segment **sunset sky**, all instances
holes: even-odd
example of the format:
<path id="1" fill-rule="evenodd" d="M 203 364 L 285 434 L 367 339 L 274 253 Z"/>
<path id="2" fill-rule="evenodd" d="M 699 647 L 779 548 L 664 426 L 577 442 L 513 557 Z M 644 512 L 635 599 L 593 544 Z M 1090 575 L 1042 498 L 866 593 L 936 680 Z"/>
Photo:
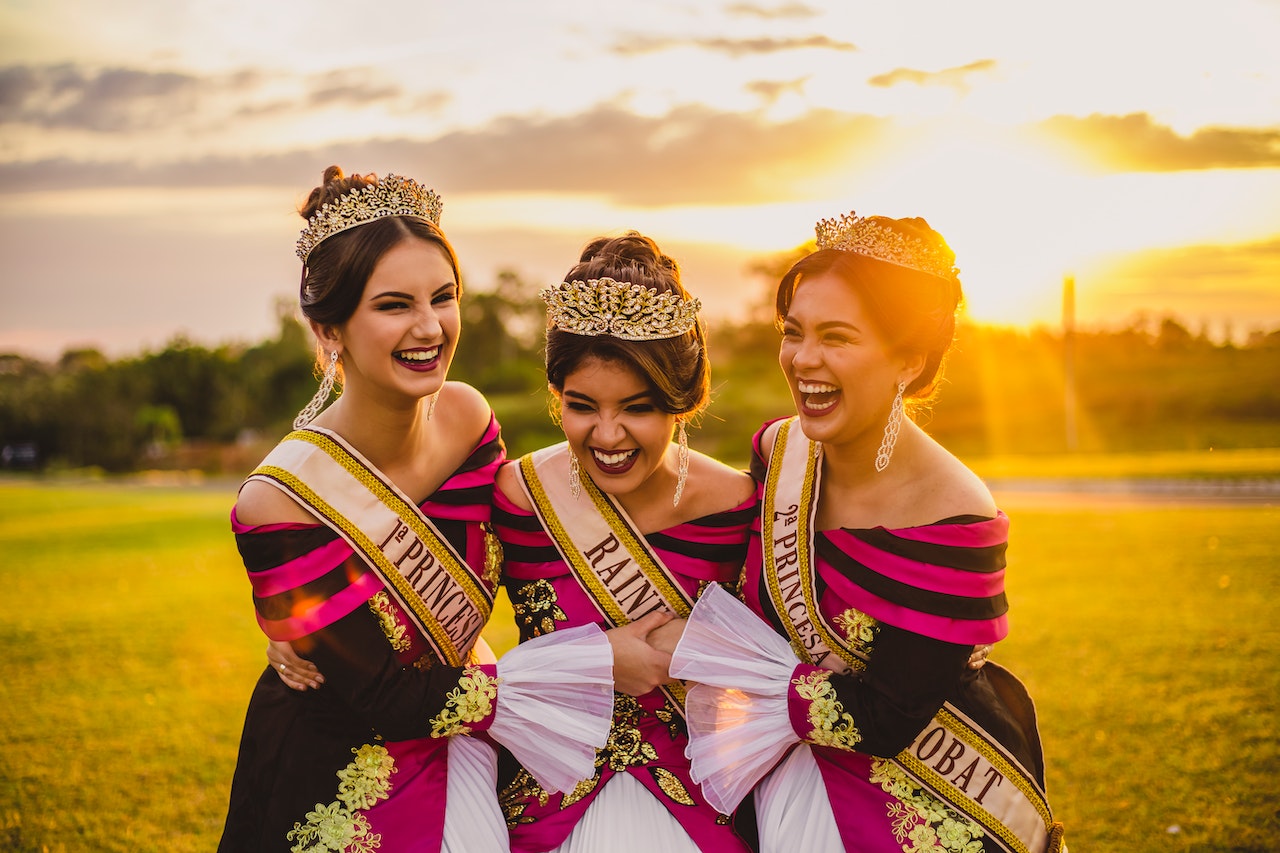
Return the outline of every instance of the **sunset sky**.
<path id="1" fill-rule="evenodd" d="M 714 317 L 742 317 L 768 286 L 747 271 L 753 261 L 806 241 L 817 219 L 845 212 L 926 217 L 954 247 L 974 320 L 1006 324 L 1057 323 L 1062 278 L 1075 275 L 1081 322 L 1111 326 L 1169 313 L 1216 338 L 1280 326 L 1280 4 L 1261 0 L 1173 3 L 1142 0 L 877 2 L 768 0 L 756 2 L 313 2 L 244 0 L 0 0 L 0 350 L 54 358 L 66 347 L 95 346 L 116 357 L 160 348 L 179 334 L 204 344 L 258 340 L 274 332 L 277 301 L 296 298 L 296 205 L 328 166 L 415 176 L 445 197 L 443 224 L 460 255 L 468 286 L 483 289 L 505 268 L 541 285 L 559 280 L 587 238 L 628 228 L 644 230 L 681 261 L 686 282 Z"/>

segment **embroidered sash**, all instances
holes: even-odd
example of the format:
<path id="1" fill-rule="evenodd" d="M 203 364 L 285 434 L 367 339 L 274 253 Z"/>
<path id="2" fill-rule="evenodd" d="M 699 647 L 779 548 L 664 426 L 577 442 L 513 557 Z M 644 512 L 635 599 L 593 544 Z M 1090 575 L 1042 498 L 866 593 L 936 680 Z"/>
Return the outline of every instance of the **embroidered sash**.
<path id="1" fill-rule="evenodd" d="M 600 613 L 608 627 L 619 627 L 664 607 L 683 619 L 689 615 L 693 602 L 671 572 L 653 552 L 624 510 L 613 498 L 601 492 L 588 475 L 581 476 L 582 494 L 590 499 L 590 505 L 576 504 L 569 488 L 569 451 L 565 442 L 523 456 L 520 461 L 521 484 L 543 526 L 586 595 Z M 661 687 L 683 714 L 684 685 L 677 683 Z"/>
<path id="2" fill-rule="evenodd" d="M 476 574 L 418 507 L 339 435 L 327 429 L 312 426 L 289 433 L 248 478 L 272 484 L 320 518 L 364 558 L 441 661 L 450 666 L 460 666 L 492 610 L 493 593 L 477 578 Z"/>
<path id="3" fill-rule="evenodd" d="M 1009 853 L 1039 853 L 1061 849 L 1061 825 L 1055 825 L 1044 794 L 1034 777 L 998 742 L 951 704 L 946 703 L 910 746 L 893 759 L 894 764 L 937 797 L 978 824 Z M 787 630 L 791 644 L 801 660 L 844 674 L 864 669 L 866 661 L 854 653 L 839 630 L 819 611 L 814 562 L 814 524 L 821 476 L 821 445 L 793 432 L 798 429 L 798 418 L 778 423 L 767 475 L 761 511 L 765 585 L 772 605 Z"/>

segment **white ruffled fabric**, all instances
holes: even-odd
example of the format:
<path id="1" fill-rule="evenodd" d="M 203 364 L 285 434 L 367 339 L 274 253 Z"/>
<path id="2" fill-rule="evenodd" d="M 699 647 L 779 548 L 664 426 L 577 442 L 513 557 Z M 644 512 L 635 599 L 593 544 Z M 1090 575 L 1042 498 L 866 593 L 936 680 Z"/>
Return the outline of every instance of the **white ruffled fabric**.
<path id="1" fill-rule="evenodd" d="M 730 813 L 800 739 L 792 728 L 787 708 L 790 679 L 799 660 L 786 640 L 775 633 L 767 623 L 718 585 L 712 583 L 697 601 L 672 658 L 671 675 L 694 683 L 687 691 L 686 711 L 690 740 L 686 753 L 692 762 L 691 774 L 709 802 L 722 813 Z"/>
<path id="2" fill-rule="evenodd" d="M 643 785 L 628 773 L 618 773 L 609 778 L 564 842 L 548 853 L 598 853 L 603 850 L 612 853 L 699 853 L 699 848 L 667 808 Z"/>
<path id="3" fill-rule="evenodd" d="M 536 637 L 511 649 L 497 663 L 497 673 L 501 681 L 490 736 L 505 746 L 545 790 L 552 792 L 571 791 L 578 782 L 594 775 L 596 751 L 607 743 L 613 712 L 613 662 L 611 644 L 597 625 L 583 625 Z"/>
<path id="4" fill-rule="evenodd" d="M 763 779 L 754 794 L 761 853 L 789 853 L 800 849 L 809 853 L 844 853 L 845 847 L 836 824 L 829 796 L 809 745 L 802 743 L 790 752 L 781 764 Z"/>
<path id="5" fill-rule="evenodd" d="M 441 853 L 508 853 L 510 846 L 508 831 L 503 814 L 494 795 L 497 784 L 497 753 L 489 743 L 472 737 L 454 737 L 449 739 L 446 806 Z"/>

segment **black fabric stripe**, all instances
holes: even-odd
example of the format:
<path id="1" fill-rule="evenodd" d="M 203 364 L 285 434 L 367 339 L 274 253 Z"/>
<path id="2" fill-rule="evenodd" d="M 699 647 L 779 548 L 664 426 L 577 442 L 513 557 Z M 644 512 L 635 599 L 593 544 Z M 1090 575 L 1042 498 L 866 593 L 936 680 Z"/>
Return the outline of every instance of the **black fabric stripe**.
<path id="1" fill-rule="evenodd" d="M 512 513 L 495 505 L 492 509 L 491 521 L 496 528 L 506 528 L 522 532 L 533 533 L 542 531 L 542 526 L 536 515 L 529 515 Z"/>
<path id="2" fill-rule="evenodd" d="M 502 541 L 503 559 L 516 563 L 526 563 L 530 564 L 560 562 L 561 558 L 559 551 L 553 545 L 539 546 L 520 545 Z"/>
<path id="3" fill-rule="evenodd" d="M 753 516 L 757 513 L 758 507 L 753 503 L 740 509 L 730 510 L 711 514 L 685 523 L 693 526 L 711 528 L 721 528 L 737 526 L 745 526 L 749 524 Z"/>
<path id="4" fill-rule="evenodd" d="M 659 532 L 644 535 L 646 542 L 655 549 L 672 552 L 696 559 L 710 562 L 727 563 L 736 562 L 740 564 L 745 560 L 747 545 L 745 541 L 735 544 L 715 544 L 683 539 Z"/>
<path id="5" fill-rule="evenodd" d="M 444 486 L 428 498 L 426 502 L 450 506 L 484 505 L 492 501 L 493 486 L 489 484 L 464 488 L 450 489 Z"/>
<path id="6" fill-rule="evenodd" d="M 959 545 L 948 545 L 901 538 L 882 528 L 849 530 L 852 535 L 880 551 L 933 565 L 979 573 L 990 573 L 1005 569 L 1007 542 L 1002 542 L 992 546 L 978 547 Z"/>
<path id="7" fill-rule="evenodd" d="M 244 564 L 250 573 L 275 568 L 303 554 L 313 551 L 338 538 L 338 534 L 327 526 L 321 525 L 302 529 L 274 531 L 266 535 L 257 533 L 236 534 L 235 539 Z"/>
<path id="8" fill-rule="evenodd" d="M 847 555 L 825 537 L 818 537 L 816 548 L 818 555 L 843 576 L 875 595 L 898 605 L 923 613 L 951 618 L 971 620 L 993 619 L 1007 612 L 1008 604 L 1004 593 L 982 598 L 961 597 L 924 590 L 888 578 L 873 571 Z"/>

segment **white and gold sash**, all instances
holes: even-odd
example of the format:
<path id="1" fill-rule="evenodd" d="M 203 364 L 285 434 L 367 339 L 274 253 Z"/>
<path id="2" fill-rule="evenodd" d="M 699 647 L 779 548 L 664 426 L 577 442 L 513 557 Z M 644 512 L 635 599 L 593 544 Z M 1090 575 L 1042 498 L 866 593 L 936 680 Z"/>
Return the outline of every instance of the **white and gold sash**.
<path id="1" fill-rule="evenodd" d="M 460 667 L 493 608 L 493 595 L 467 563 L 413 502 L 339 435 L 324 428 L 311 426 L 292 432 L 267 456 L 248 478 L 272 484 L 320 518 L 366 560 L 442 662 Z"/>
<path id="2" fill-rule="evenodd" d="M 581 478 L 582 493 L 591 503 L 577 505 L 569 487 L 569 450 L 565 442 L 523 456 L 519 463 L 521 484 L 543 526 L 579 584 L 610 627 L 622 626 L 664 607 L 683 619 L 689 615 L 693 601 L 654 552 L 623 509 L 611 496 L 604 494 L 585 473 Z M 663 688 L 675 701 L 676 709 L 683 710 L 684 685 L 674 683 Z"/>
<path id="3" fill-rule="evenodd" d="M 761 507 L 764 579 L 772 605 L 786 629 L 792 646 L 801 660 L 843 674 L 865 668 L 865 660 L 854 653 L 840 631 L 823 616 L 818 606 L 814 560 L 814 525 L 821 474 L 821 447 L 798 432 L 798 418 L 777 423 Z M 892 761 L 940 799 L 979 824 L 1010 853 L 1040 853 L 1062 849 L 1061 825 L 1054 822 L 1043 791 L 1032 775 L 1000 743 L 948 702 L 912 743 Z"/>

